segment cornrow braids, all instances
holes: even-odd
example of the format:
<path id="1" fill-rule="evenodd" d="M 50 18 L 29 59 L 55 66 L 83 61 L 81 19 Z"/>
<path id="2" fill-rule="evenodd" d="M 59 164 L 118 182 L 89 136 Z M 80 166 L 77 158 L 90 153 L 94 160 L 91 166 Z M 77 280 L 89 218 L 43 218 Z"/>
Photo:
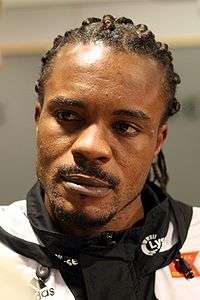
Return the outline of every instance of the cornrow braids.
<path id="1" fill-rule="evenodd" d="M 169 117 L 177 113 L 180 109 L 180 104 L 175 97 L 177 85 L 181 82 L 178 74 L 174 70 L 172 53 L 168 50 L 168 45 L 155 40 L 155 35 L 150 31 L 146 25 L 142 24 L 135 24 L 131 19 L 123 17 L 115 18 L 111 15 L 105 15 L 102 19 L 93 17 L 83 21 L 80 27 L 65 32 L 64 35 L 58 35 L 55 39 L 52 47 L 41 59 L 42 63 L 40 77 L 35 86 L 35 90 L 38 95 L 38 99 L 41 105 L 43 105 L 45 84 L 47 81 L 52 70 L 55 57 L 62 47 L 66 45 L 82 43 L 95 43 L 99 41 L 103 42 L 104 45 L 112 47 L 120 51 L 124 51 L 149 57 L 153 59 L 164 67 L 165 75 L 165 80 L 163 89 L 167 97 L 167 101 L 166 110 L 161 121 L 161 125 L 165 123 Z M 169 178 L 165 160 L 162 150 L 158 155 L 156 160 L 152 165 L 152 169 L 147 180 L 155 182 L 165 191 Z"/>
<path id="2" fill-rule="evenodd" d="M 153 175 L 153 182 L 157 182 L 160 186 L 163 191 L 166 191 L 166 187 L 169 180 L 169 177 L 167 172 L 167 168 L 164 155 L 162 149 L 159 153 L 156 161 L 152 163 Z"/>

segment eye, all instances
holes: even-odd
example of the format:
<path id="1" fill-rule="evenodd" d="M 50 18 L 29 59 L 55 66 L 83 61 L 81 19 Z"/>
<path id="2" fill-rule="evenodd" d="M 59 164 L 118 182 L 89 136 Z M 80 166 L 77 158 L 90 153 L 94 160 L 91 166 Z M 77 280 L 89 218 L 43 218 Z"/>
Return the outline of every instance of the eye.
<path id="1" fill-rule="evenodd" d="M 81 117 L 76 112 L 72 111 L 59 111 L 57 112 L 56 113 L 56 118 L 60 121 L 80 121 L 81 119 Z"/>
<path id="2" fill-rule="evenodd" d="M 119 134 L 123 135 L 132 136 L 136 135 L 139 131 L 139 129 L 135 126 L 132 125 L 132 124 L 122 121 L 120 121 L 114 124 L 114 130 Z"/>

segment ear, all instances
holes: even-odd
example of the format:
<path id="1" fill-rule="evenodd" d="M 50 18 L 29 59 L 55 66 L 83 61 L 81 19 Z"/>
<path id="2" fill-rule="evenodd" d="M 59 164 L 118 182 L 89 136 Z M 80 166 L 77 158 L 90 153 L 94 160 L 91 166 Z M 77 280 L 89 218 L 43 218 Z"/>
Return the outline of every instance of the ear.
<path id="1" fill-rule="evenodd" d="M 158 131 L 157 141 L 156 148 L 154 154 L 154 160 L 158 154 L 161 150 L 166 139 L 168 131 L 168 126 L 169 125 L 165 124 L 161 126 Z"/>
<path id="2" fill-rule="evenodd" d="M 36 100 L 35 109 L 34 116 L 36 128 L 36 131 L 38 131 L 38 124 L 41 113 L 42 108 L 40 103 L 37 101 Z"/>

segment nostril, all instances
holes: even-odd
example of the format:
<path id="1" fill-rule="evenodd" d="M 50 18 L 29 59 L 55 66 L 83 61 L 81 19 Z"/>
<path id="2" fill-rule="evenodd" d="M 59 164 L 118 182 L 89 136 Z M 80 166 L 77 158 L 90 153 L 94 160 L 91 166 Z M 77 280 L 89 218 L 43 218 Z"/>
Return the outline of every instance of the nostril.
<path id="1" fill-rule="evenodd" d="M 77 165 L 83 165 L 87 160 L 85 156 L 81 153 L 77 152 L 76 152 L 74 153 L 73 154 L 74 160 Z"/>
<path id="2" fill-rule="evenodd" d="M 99 156 L 91 155 L 87 155 L 79 152 L 75 152 L 73 153 L 74 161 L 77 165 L 78 165 L 83 167 L 89 163 L 101 164 L 105 164 L 109 159 L 105 156 Z"/>

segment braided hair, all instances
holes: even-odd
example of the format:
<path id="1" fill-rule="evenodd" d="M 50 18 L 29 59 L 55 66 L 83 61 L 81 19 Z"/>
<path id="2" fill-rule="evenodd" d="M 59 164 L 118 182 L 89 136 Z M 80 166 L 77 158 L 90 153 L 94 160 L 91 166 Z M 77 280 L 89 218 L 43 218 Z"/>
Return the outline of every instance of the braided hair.
<path id="1" fill-rule="evenodd" d="M 180 84 L 180 77 L 174 70 L 172 54 L 168 49 L 168 45 L 155 40 L 155 35 L 150 31 L 146 25 L 140 24 L 134 24 L 132 20 L 124 17 L 115 18 L 111 15 L 105 15 L 102 19 L 93 17 L 83 21 L 81 26 L 72 30 L 66 31 L 64 35 L 58 35 L 55 39 L 52 48 L 41 58 L 42 64 L 40 77 L 35 86 L 35 90 L 38 95 L 38 99 L 41 105 L 43 104 L 45 84 L 53 67 L 54 60 L 57 54 L 63 46 L 71 44 L 81 43 L 86 44 L 92 42 L 94 43 L 100 41 L 106 46 L 112 47 L 118 50 L 150 57 L 163 66 L 165 71 L 165 81 L 163 85 L 164 90 L 167 97 L 167 106 L 161 122 L 164 124 L 168 118 L 178 112 L 180 108 L 180 104 L 175 97 L 177 84 Z M 152 168 L 147 180 L 151 182 L 156 182 L 164 192 L 165 191 L 169 178 L 163 152 L 161 150 L 156 159 L 152 164 Z"/>

